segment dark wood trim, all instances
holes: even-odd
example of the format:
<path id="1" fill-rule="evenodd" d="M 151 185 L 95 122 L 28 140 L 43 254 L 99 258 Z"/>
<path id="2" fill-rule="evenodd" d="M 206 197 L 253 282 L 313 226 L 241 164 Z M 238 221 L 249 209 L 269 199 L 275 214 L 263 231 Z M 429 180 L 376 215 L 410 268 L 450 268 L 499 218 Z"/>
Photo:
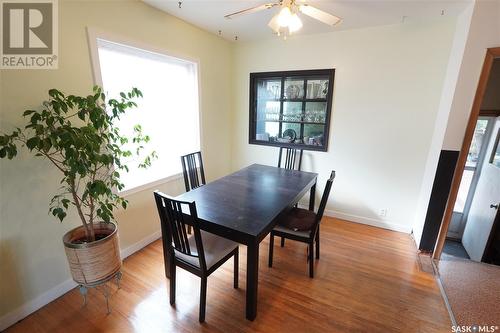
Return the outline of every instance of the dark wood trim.
<path id="1" fill-rule="evenodd" d="M 281 71 L 250 73 L 249 96 L 249 144 L 300 149 L 315 151 L 328 151 L 329 137 L 332 108 L 335 73 L 335 69 L 315 69 L 313 70 L 303 70 Z M 280 99 L 274 100 L 280 103 L 280 116 L 283 114 L 283 102 L 302 102 L 303 109 L 302 112 L 305 113 L 305 102 L 316 101 L 327 102 L 327 107 L 324 123 L 318 123 L 318 125 L 323 125 L 325 129 L 323 146 L 318 146 L 303 144 L 272 142 L 261 141 L 256 139 L 257 114 L 256 110 L 257 106 L 256 93 L 256 80 L 261 78 L 271 79 L 275 78 L 281 80 L 281 86 Z M 284 83 L 286 77 L 295 77 L 305 79 L 305 84 L 307 84 L 307 76 L 317 76 L 328 77 L 329 82 L 327 98 L 323 99 L 306 99 L 306 89 L 304 89 L 304 98 L 295 100 L 286 100 L 281 97 L 284 95 Z M 282 123 L 286 123 L 286 121 L 279 121 L 279 133 L 281 133 Z M 301 133 L 298 135 L 302 135 L 304 124 L 309 122 L 299 122 L 301 125 Z"/>
<path id="2" fill-rule="evenodd" d="M 473 138 L 475 128 L 480 112 L 481 105 L 483 101 L 484 96 L 494 59 L 500 58 L 500 47 L 495 48 L 489 48 L 486 53 L 472 108 L 469 118 L 457 164 L 455 170 L 451 188 L 446 207 L 445 212 L 441 225 L 436 245 L 433 254 L 433 259 L 439 260 L 441 256 L 449 226 L 450 225 L 454 207 L 457 197 L 470 146 Z"/>
<path id="3" fill-rule="evenodd" d="M 496 117 L 500 116 L 500 109 L 495 110 L 495 109 L 488 110 L 484 109 L 481 109 L 479 115 L 479 116 L 492 117 Z"/>

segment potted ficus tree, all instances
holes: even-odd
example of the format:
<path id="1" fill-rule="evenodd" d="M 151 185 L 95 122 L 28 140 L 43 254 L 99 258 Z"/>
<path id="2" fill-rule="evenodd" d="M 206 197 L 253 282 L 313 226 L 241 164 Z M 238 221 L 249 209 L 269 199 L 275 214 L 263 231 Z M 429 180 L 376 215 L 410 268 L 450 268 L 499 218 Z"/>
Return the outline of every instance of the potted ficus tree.
<path id="1" fill-rule="evenodd" d="M 88 286 L 97 284 L 108 279 L 119 271 L 121 267 L 116 225 L 113 212 L 118 207 L 127 208 L 127 201 L 116 192 L 125 186 L 120 180 L 120 171 L 128 171 L 125 159 L 136 157 L 141 159 L 140 167 L 144 168 L 150 165 L 155 153 L 144 154 L 143 145 L 149 141 L 149 137 L 143 134 L 140 125 L 136 125 L 132 137 L 127 137 L 121 134 L 117 125 L 119 118 L 129 109 L 137 106 L 135 100 L 143 95 L 136 87 L 129 92 L 120 94 L 120 98 L 107 100 L 101 88 L 94 87 L 93 94 L 86 96 L 66 95 L 55 89 L 49 90 L 49 100 L 44 102 L 39 110 L 26 110 L 23 115 L 28 121 L 24 129 L 17 128 L 12 133 L 0 135 L 0 158 L 13 159 L 17 154 L 19 146 L 24 146 L 36 156 L 47 159 L 62 175 L 60 192 L 53 197 L 50 203 L 49 212 L 63 222 L 69 209 L 75 209 L 81 222 L 80 226 L 70 231 L 62 238 L 73 278 L 77 283 Z"/>

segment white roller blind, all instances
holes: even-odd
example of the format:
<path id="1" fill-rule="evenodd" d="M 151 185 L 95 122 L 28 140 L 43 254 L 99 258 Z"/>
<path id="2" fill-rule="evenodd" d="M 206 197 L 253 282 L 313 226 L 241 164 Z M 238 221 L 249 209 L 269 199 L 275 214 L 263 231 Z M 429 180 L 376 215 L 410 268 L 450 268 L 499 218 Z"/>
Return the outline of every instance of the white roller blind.
<path id="1" fill-rule="evenodd" d="M 138 108 L 130 110 L 119 122 L 119 127 L 123 134 L 132 135 L 134 125 L 139 124 L 143 127 L 143 132 L 151 137 L 151 142 L 146 146 L 148 151 L 155 150 L 159 157 L 149 169 L 137 169 L 138 159 L 127 164 L 131 172 L 122 174 L 122 179 L 125 185 L 125 191 L 154 182 L 181 172 L 180 156 L 200 149 L 197 64 L 192 62 L 109 41 L 98 39 L 97 42 L 101 74 L 104 90 L 109 97 L 118 97 L 121 91 L 127 92 L 134 86 L 143 92 L 144 97 L 137 100 Z"/>

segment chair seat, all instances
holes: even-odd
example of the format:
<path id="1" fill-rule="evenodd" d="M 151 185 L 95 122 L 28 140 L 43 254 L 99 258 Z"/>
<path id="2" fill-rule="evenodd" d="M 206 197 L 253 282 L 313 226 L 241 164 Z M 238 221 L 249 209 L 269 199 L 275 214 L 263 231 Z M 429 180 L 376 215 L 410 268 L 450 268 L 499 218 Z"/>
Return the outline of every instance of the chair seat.
<path id="1" fill-rule="evenodd" d="M 316 214 L 312 211 L 304 209 L 298 208 L 292 208 L 287 215 L 286 215 L 278 221 L 278 225 L 295 231 L 310 231 L 314 225 L 316 217 Z"/>
<path id="2" fill-rule="evenodd" d="M 296 236 L 304 238 L 309 238 L 310 236 L 311 231 L 297 231 L 280 225 L 276 225 L 273 230 L 274 231 L 280 232 Z"/>
<path id="3" fill-rule="evenodd" d="M 238 247 L 238 243 L 232 241 L 222 237 L 204 231 L 200 231 L 201 235 L 207 269 L 209 270 L 213 265 L 217 264 L 220 260 Z M 180 259 L 196 267 L 200 267 L 199 258 L 186 255 L 176 250 L 175 253 L 176 258 Z M 194 256 L 197 256 L 197 249 L 194 235 L 191 235 L 188 239 L 191 252 Z"/>

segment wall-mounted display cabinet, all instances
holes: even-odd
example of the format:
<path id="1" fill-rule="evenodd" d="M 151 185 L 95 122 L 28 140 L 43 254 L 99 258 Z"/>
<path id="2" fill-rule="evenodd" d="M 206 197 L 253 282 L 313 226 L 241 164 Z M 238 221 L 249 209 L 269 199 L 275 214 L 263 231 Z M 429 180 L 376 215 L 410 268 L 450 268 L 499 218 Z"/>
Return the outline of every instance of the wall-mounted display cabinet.
<path id="1" fill-rule="evenodd" d="M 250 112 L 249 143 L 254 144 L 287 147 L 309 150 L 327 151 L 328 143 L 334 81 L 334 69 L 287 71 L 276 72 L 250 73 Z"/>

